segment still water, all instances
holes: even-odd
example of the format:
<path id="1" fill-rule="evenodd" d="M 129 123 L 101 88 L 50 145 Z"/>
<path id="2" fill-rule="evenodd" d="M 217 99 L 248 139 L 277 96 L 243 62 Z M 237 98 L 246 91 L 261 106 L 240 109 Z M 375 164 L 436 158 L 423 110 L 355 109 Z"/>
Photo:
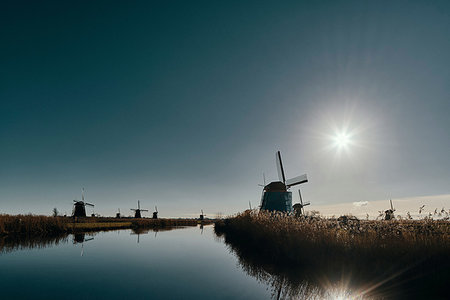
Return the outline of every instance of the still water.
<path id="1" fill-rule="evenodd" d="M 382 272 L 364 266 L 340 267 L 338 272 L 327 270 L 281 268 L 261 262 L 254 250 L 249 251 L 216 235 L 212 225 L 153 231 L 140 231 L 124 230 L 63 236 L 57 238 L 9 241 L 0 239 L 0 299 L 194 299 L 204 298 L 215 299 L 404 299 L 445 299 L 447 293 L 430 288 L 431 284 L 415 270 L 401 265 L 391 268 L 383 266 Z M 438 269 L 433 267 L 429 270 L 419 267 L 427 273 L 438 274 L 437 281 L 433 278 L 439 288 L 446 285 L 448 275 L 448 262 Z M 372 271 L 381 276 L 364 278 L 367 271 Z M 410 274 L 399 278 L 399 270 L 409 270 Z M 395 262 L 387 262 L 394 266 Z M 339 277 L 345 273 L 350 275 Z"/>
<path id="2" fill-rule="evenodd" d="M 0 255 L 0 279 L 1 299 L 124 299 L 128 298 L 141 299 L 195 299 L 202 298 L 227 299 L 261 299 L 270 298 L 270 293 L 265 284 L 246 274 L 239 265 L 236 258 L 227 248 L 223 242 L 214 235 L 213 226 L 206 226 L 202 229 L 198 227 L 184 228 L 166 231 L 135 233 L 129 230 L 102 232 L 91 235 L 80 236 L 75 237 L 71 235 L 58 241 L 56 246 L 53 241 L 23 245 L 8 245 L 16 249 L 5 249 Z"/>

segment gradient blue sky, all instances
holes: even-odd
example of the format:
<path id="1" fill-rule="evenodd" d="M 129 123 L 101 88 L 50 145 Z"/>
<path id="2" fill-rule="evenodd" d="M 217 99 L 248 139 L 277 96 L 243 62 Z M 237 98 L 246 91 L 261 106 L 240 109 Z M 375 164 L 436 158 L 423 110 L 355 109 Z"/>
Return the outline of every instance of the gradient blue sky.
<path id="1" fill-rule="evenodd" d="M 70 214 L 72 199 L 80 199 L 81 187 L 85 187 L 87 200 L 95 204 L 95 211 L 110 216 L 119 208 L 125 213 L 139 198 L 146 209 L 158 205 L 161 216 L 184 216 L 198 213 L 202 207 L 210 216 L 219 211 L 228 214 L 247 208 L 249 199 L 254 206 L 259 204 L 263 171 L 268 180 L 276 179 L 275 151 L 281 149 L 288 178 L 307 172 L 310 182 L 301 186 L 304 198 L 318 205 L 444 194 L 450 194 L 450 1 L 153 1 L 9 1 L 0 3 L 0 192 L 0 213 L 32 213 L 50 214 L 53 207 Z M 330 146 L 336 130 L 354 132 L 353 145 L 339 153 Z"/>

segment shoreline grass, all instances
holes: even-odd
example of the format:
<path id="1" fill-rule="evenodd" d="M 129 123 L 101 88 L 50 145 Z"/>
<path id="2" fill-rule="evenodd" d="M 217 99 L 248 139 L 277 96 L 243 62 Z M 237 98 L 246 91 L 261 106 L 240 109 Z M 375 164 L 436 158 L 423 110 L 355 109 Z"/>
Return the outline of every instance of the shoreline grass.
<path id="1" fill-rule="evenodd" d="M 276 293 L 280 293 L 281 289 L 291 296 L 304 292 L 305 287 L 310 286 L 324 294 L 328 291 L 322 288 L 345 282 L 350 283 L 359 296 L 394 299 L 407 295 L 412 297 L 441 299 L 445 293 L 450 277 L 450 262 L 447 257 L 450 252 L 450 222 L 446 220 L 393 220 L 389 221 L 361 220 L 350 218 L 295 217 L 277 213 L 258 212 L 254 210 L 244 212 L 233 217 L 217 221 L 214 228 L 216 234 L 224 240 L 230 251 L 236 255 L 242 268 L 250 275 L 270 283 Z"/>
<path id="2" fill-rule="evenodd" d="M 259 212 L 254 210 L 245 212 L 233 217 L 215 223 L 215 232 L 220 235 L 225 234 L 227 238 L 242 242 L 255 248 L 271 257 L 282 257 L 285 262 L 302 264 L 306 263 L 298 254 L 315 256 L 319 252 L 332 256 L 339 257 L 343 256 L 354 257 L 361 256 L 374 258 L 385 257 L 399 257 L 420 255 L 424 256 L 450 252 L 450 222 L 443 220 L 393 220 L 389 221 L 359 220 L 355 218 L 340 219 L 329 219 L 318 217 L 297 217 L 276 213 Z"/>
<path id="3" fill-rule="evenodd" d="M 5 236 L 37 236 L 41 237 L 52 236 L 57 236 L 64 233 L 70 233 L 84 231 L 99 231 L 123 229 L 152 228 L 178 227 L 181 226 L 197 226 L 197 224 L 212 224 L 214 220 L 205 220 L 200 222 L 196 219 L 148 219 L 144 218 L 140 219 L 126 218 L 103 218 L 97 217 L 79 218 L 75 219 L 70 217 L 56 217 L 29 215 L 0 215 L 0 237 Z"/>

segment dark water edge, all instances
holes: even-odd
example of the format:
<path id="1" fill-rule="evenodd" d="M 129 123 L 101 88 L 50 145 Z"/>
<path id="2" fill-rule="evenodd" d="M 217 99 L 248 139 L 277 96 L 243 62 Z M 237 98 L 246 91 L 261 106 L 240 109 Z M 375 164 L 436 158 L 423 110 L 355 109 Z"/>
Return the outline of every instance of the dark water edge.
<path id="1" fill-rule="evenodd" d="M 62 233 L 57 233 L 38 235 L 17 234 L 11 235 L 0 236 L 0 255 L 21 250 L 39 249 L 53 247 L 71 242 L 74 244 L 80 244 L 90 240 L 96 235 L 102 232 L 109 231 L 127 230 L 125 229 L 112 229 L 110 230 L 91 230 L 81 231 L 81 230 L 69 233 L 66 232 Z M 139 227 L 130 229 L 134 235 L 149 234 L 150 231 L 155 233 L 183 228 L 188 226 L 171 226 L 173 227 L 151 228 L 143 228 Z"/>
<path id="2" fill-rule="evenodd" d="M 235 232 L 227 232 L 223 230 L 215 230 L 217 236 L 221 237 L 230 250 L 237 258 L 242 269 L 249 275 L 270 286 L 273 299 L 439 299 L 449 299 L 448 286 L 450 282 L 450 266 L 449 253 L 443 250 L 421 256 L 414 252 L 413 256 L 406 253 L 401 256 L 391 257 L 387 256 L 369 257 L 361 255 L 325 252 L 321 249 L 314 250 L 310 248 L 306 251 L 307 255 L 303 256 L 301 251 L 292 254 L 297 257 L 294 261 L 287 257 L 280 257 L 267 250 L 274 246 L 266 247 L 253 243 L 251 237 L 241 235 Z"/>

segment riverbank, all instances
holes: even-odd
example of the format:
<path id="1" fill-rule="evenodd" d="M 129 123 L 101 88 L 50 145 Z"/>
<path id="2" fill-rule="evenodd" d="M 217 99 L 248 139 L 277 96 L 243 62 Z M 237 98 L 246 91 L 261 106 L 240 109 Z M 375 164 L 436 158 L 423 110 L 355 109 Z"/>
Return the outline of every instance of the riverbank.
<path id="1" fill-rule="evenodd" d="M 450 275 L 450 264 L 447 257 L 450 252 L 450 222 L 442 220 L 402 220 L 384 221 L 362 220 L 351 218 L 330 219 L 317 217 L 303 217 L 297 218 L 280 214 L 273 214 L 255 211 L 249 211 L 215 223 L 215 233 L 222 238 L 239 259 L 243 269 L 251 275 L 270 282 L 277 293 L 282 286 L 289 294 L 298 294 L 305 286 L 305 282 L 314 286 L 324 286 L 324 278 L 327 278 L 327 285 L 331 286 L 345 280 L 357 287 L 356 298 L 370 296 L 375 298 L 398 299 L 406 299 L 408 295 L 414 298 L 432 298 L 439 299 L 446 294 L 446 288 Z M 420 286 L 430 287 L 424 290 Z"/>
<path id="2" fill-rule="evenodd" d="M 281 214 L 274 214 L 255 211 L 248 211 L 231 218 L 216 222 L 215 227 L 216 234 L 225 235 L 228 240 L 245 245 L 277 263 L 290 265 L 294 264 L 303 265 L 311 262 L 304 257 L 313 257 L 324 255 L 339 258 L 354 258 L 361 257 L 374 260 L 387 258 L 424 257 L 449 253 L 450 249 L 450 222 L 443 220 L 400 220 L 384 221 L 364 220 L 348 217 L 336 219 L 315 217 L 302 217 L 298 218 Z"/>
<path id="3" fill-rule="evenodd" d="M 212 224 L 213 220 L 206 220 L 200 221 L 196 219 L 148 219 L 144 218 L 140 219 L 128 218 L 101 218 L 97 217 L 79 218 L 75 219 L 70 217 L 54 217 L 30 215 L 0 215 L 0 236 L 18 236 L 29 235 L 46 236 L 53 236 L 65 233 L 97 231 L 125 229 L 179 227 L 180 226 L 197 226 L 197 224 Z"/>

